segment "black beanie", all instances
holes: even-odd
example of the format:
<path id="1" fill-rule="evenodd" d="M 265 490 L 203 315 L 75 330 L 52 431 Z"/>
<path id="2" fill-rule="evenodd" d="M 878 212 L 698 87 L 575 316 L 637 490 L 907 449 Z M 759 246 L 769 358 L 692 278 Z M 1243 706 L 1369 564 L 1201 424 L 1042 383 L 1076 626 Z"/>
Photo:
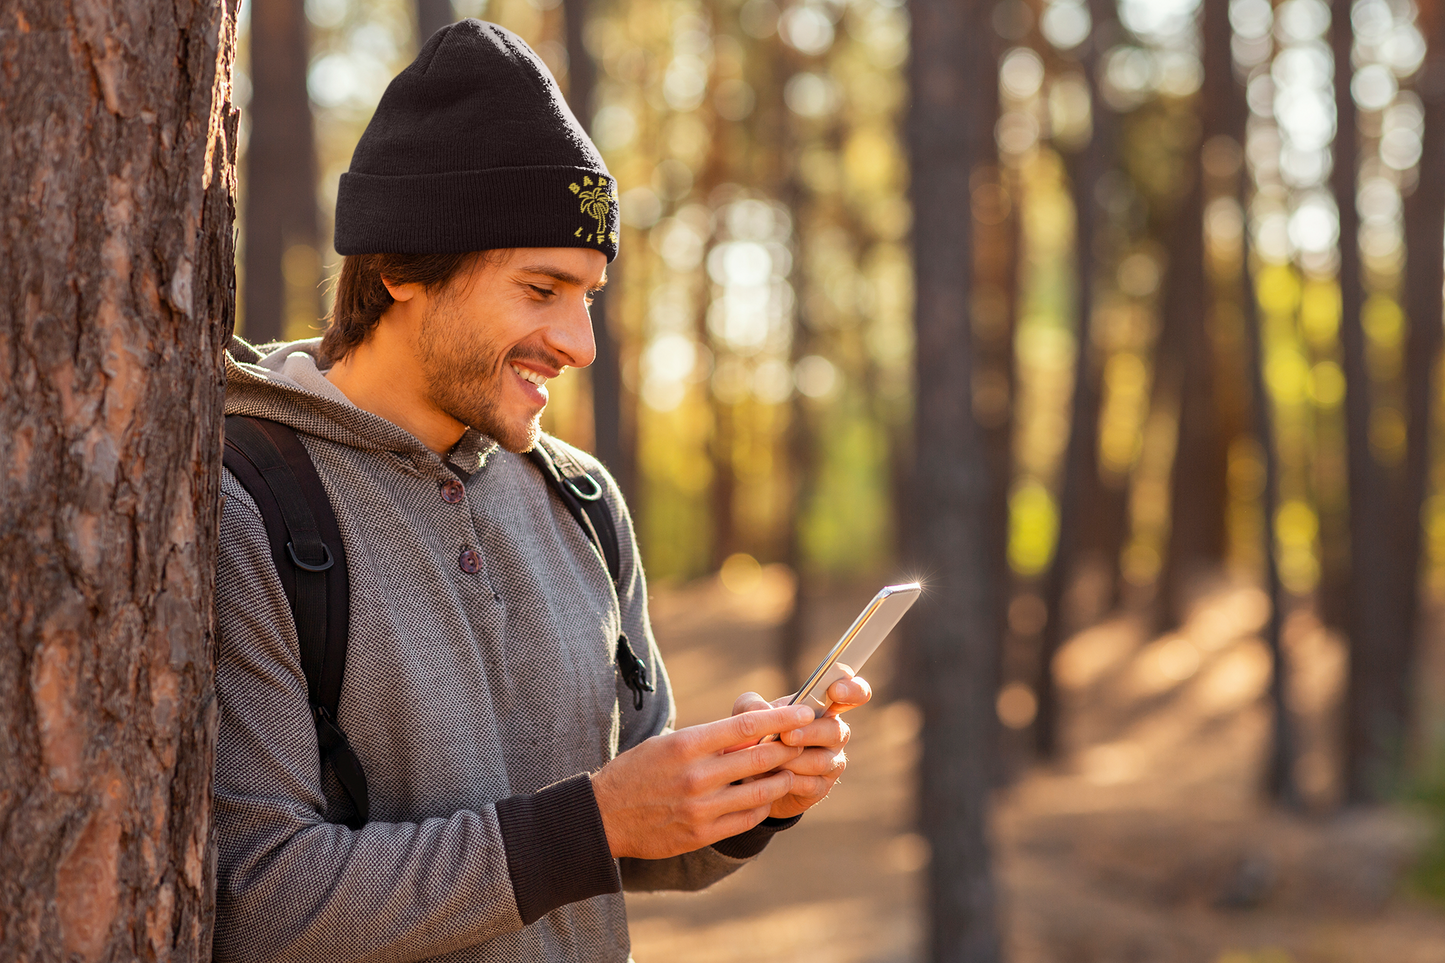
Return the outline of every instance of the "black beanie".
<path id="1" fill-rule="evenodd" d="M 497 25 L 468 18 L 439 30 L 427 41 L 415 61 L 391 81 L 353 154 L 349 172 L 341 175 L 335 216 L 335 249 L 341 254 L 399 253 L 404 254 L 459 253 L 509 247 L 586 247 L 602 251 L 610 262 L 617 254 L 619 213 L 616 186 L 598 151 L 574 117 L 547 68 L 521 38 Z"/>

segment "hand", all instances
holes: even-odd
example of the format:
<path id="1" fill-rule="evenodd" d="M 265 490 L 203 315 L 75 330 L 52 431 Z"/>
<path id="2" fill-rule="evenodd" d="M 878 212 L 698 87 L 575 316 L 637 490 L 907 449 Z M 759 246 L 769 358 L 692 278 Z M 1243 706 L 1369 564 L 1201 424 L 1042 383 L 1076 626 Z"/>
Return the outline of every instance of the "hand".
<path id="1" fill-rule="evenodd" d="M 735 712 L 730 718 L 653 737 L 618 756 L 591 777 L 612 856 L 658 859 L 689 852 L 752 828 L 766 818 L 775 802 L 791 792 L 796 775 L 781 766 L 800 758 L 805 749 L 778 741 L 758 744 L 764 736 L 796 730 L 813 716 L 807 707 L 770 708 L 765 702 L 758 711 Z M 729 752 L 724 751 L 741 742 L 748 747 Z"/>
<path id="2" fill-rule="evenodd" d="M 871 688 L 864 678 L 854 676 L 833 683 L 826 692 L 833 704 L 826 714 L 803 727 L 782 733 L 780 739 L 786 745 L 805 748 L 798 757 L 783 765 L 783 770 L 794 773 L 792 788 L 771 805 L 768 815 L 774 818 L 787 818 L 802 813 L 826 797 L 846 767 L 845 747 L 851 735 L 850 727 L 837 716 L 871 700 Z M 749 692 L 739 696 L 733 707 L 734 715 L 774 706 L 786 705 L 792 698 L 791 694 L 769 703 L 756 693 Z"/>

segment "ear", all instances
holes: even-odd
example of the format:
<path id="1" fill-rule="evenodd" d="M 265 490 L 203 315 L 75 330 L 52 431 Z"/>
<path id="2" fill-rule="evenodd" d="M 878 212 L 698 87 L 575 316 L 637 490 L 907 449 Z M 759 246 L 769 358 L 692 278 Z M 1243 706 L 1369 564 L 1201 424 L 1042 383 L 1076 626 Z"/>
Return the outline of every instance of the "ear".
<path id="1" fill-rule="evenodd" d="M 395 302 L 406 302 L 412 300 L 421 288 L 421 285 L 413 283 L 398 283 L 391 281 L 383 276 L 381 282 Z"/>

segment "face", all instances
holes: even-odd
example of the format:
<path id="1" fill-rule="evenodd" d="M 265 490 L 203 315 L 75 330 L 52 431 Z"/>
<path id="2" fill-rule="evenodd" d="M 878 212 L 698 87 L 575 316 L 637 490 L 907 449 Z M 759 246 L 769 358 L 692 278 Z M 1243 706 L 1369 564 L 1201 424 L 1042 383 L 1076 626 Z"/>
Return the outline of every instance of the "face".
<path id="1" fill-rule="evenodd" d="M 539 434 L 539 417 L 548 400 L 547 382 L 570 367 L 585 367 L 596 357 L 588 307 L 604 281 L 606 257 L 598 251 L 578 248 L 512 249 L 494 262 L 483 258 L 428 299 L 413 345 L 431 403 L 449 416 L 488 435 L 509 451 L 524 452 L 533 447 Z"/>

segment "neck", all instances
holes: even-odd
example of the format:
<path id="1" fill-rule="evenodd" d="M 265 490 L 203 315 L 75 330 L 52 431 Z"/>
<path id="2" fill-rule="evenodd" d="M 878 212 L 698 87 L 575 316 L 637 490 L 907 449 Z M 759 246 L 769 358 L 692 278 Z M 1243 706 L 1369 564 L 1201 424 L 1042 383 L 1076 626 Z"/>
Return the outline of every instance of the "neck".
<path id="1" fill-rule="evenodd" d="M 394 337 L 386 325 L 378 325 L 364 343 L 332 367 L 324 376 L 357 407 L 377 415 L 408 431 L 436 453 L 443 456 L 454 447 L 465 431 L 465 425 L 436 407 L 429 397 L 424 376 L 407 346 L 387 344 Z"/>

